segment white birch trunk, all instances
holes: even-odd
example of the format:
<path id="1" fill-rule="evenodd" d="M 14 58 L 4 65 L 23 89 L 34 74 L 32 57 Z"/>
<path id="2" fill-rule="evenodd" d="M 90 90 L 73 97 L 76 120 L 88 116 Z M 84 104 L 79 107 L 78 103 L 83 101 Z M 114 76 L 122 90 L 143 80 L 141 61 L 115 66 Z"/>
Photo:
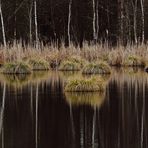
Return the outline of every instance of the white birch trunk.
<path id="1" fill-rule="evenodd" d="M 96 22 L 97 26 L 96 37 L 96 40 L 98 40 L 99 26 L 99 19 L 98 12 L 99 14 L 98 9 L 98 5 L 99 7 L 98 0 L 96 6 L 97 4 L 96 8 L 97 6 L 96 11 L 96 17 L 97 21 L 96 19 L 97 24 Z"/>
<path id="2" fill-rule="evenodd" d="M 142 43 L 144 43 L 145 37 L 144 33 L 144 29 L 145 25 L 144 26 L 145 21 L 144 16 L 144 0 L 140 0 L 141 7 L 141 11 L 142 15 L 141 13 L 142 19 Z"/>
<path id="3" fill-rule="evenodd" d="M 138 40 L 137 39 L 137 0 L 135 1 L 134 12 L 134 34 L 135 42 L 137 45 Z"/>
<path id="4" fill-rule="evenodd" d="M 5 49 L 6 47 L 6 41 L 5 30 L 3 16 L 2 11 L 1 0 L 0 2 L 0 14 L 1 20 L 2 30 L 3 42 Z"/>
<path id="5" fill-rule="evenodd" d="M 93 36 L 94 42 L 96 39 L 96 13 L 95 4 L 95 0 L 92 0 L 93 4 Z"/>
<path id="6" fill-rule="evenodd" d="M 32 44 L 32 8 L 33 4 L 31 0 L 29 15 L 29 36 L 30 44 Z"/>
<path id="7" fill-rule="evenodd" d="M 34 11 L 35 19 L 34 17 L 35 21 L 35 40 L 36 44 L 35 45 L 38 50 L 38 43 L 39 45 L 38 38 L 38 29 L 37 16 L 37 5 L 36 0 L 34 0 Z"/>
<path id="8" fill-rule="evenodd" d="M 70 31 L 71 17 L 71 10 L 72 4 L 72 0 L 70 0 L 69 3 L 69 9 L 68 22 L 68 45 L 69 45 L 71 40 Z"/>

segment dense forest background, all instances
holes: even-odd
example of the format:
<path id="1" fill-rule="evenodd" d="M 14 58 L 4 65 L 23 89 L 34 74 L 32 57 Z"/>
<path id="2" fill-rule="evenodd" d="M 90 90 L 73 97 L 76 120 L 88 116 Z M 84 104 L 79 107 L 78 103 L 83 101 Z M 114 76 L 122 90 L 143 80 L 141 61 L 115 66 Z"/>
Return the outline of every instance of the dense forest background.
<path id="1" fill-rule="evenodd" d="M 35 20 L 37 20 L 37 31 L 39 40 L 45 43 L 49 43 L 54 42 L 59 43 L 63 42 L 67 45 L 69 44 L 69 40 L 76 44 L 82 46 L 83 41 L 93 42 L 91 41 L 99 42 L 103 42 L 107 41 L 112 44 L 115 44 L 119 42 L 123 44 L 132 43 L 146 42 L 148 38 L 148 0 L 1 0 L 1 5 L 4 23 L 6 39 L 7 43 L 11 43 L 15 40 L 21 40 L 30 43 L 36 40 L 36 35 Z M 4 36 L 0 35 L 0 42 L 3 43 L 3 37 Z M 2 26 L 0 23 L 0 32 L 2 32 Z M 34 15 L 36 10 L 37 16 Z"/>

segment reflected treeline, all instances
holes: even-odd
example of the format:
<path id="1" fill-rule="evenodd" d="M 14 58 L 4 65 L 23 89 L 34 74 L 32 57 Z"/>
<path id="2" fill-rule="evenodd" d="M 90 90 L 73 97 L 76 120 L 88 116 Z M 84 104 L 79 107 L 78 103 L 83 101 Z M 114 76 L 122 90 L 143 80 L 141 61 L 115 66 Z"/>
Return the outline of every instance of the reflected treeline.
<path id="1" fill-rule="evenodd" d="M 56 148 L 99 148 L 148 148 L 148 118 L 147 120 L 148 112 L 148 107 L 147 109 L 148 102 L 147 98 L 148 94 L 148 76 L 140 70 L 135 70 L 119 69 L 117 70 L 113 70 L 107 86 L 106 92 L 102 93 L 63 93 L 63 86 L 69 75 L 57 72 L 49 72 L 45 77 L 43 76 L 41 82 L 40 79 L 36 82 L 38 76 L 33 76 L 35 81 L 28 80 L 28 84 L 22 87 L 21 92 L 20 90 L 15 92 L 11 87 L 8 87 L 8 82 L 0 80 L 0 88 L 0 123 L 2 123 L 0 127 L 0 147 L 5 148 L 24 148 L 29 147 L 33 148 L 42 147 L 47 148 L 51 147 Z"/>

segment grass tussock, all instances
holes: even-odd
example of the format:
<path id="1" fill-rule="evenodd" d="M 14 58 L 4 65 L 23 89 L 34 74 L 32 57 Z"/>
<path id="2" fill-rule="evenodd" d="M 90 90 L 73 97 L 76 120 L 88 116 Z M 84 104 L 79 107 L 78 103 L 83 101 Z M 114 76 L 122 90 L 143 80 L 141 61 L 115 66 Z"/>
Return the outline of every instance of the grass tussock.
<path id="1" fill-rule="evenodd" d="M 109 65 L 105 62 L 101 61 L 102 62 L 90 63 L 84 66 L 83 70 L 82 71 L 83 74 L 110 74 L 111 73 L 111 69 Z"/>
<path id="2" fill-rule="evenodd" d="M 39 58 L 33 58 L 29 60 L 29 64 L 31 65 L 32 69 L 32 70 L 36 71 L 40 71 L 49 70 L 49 64 L 45 59 Z"/>
<path id="3" fill-rule="evenodd" d="M 85 59 L 79 56 L 73 56 L 67 59 L 67 60 L 72 62 L 75 63 L 79 64 L 81 67 L 81 68 L 87 63 L 88 63 Z"/>
<path id="4" fill-rule="evenodd" d="M 97 78 L 97 79 L 93 77 L 94 78 L 88 78 L 90 79 L 84 78 L 74 78 L 69 80 L 65 87 L 65 91 L 68 92 L 98 92 L 96 91 L 100 92 L 103 92 L 105 90 L 104 86 L 104 82 L 101 78 Z"/>
<path id="5" fill-rule="evenodd" d="M 124 64 L 123 62 L 123 66 L 130 66 L 133 67 L 131 66 L 136 67 L 144 67 L 145 65 L 145 61 L 139 56 L 135 55 L 131 55 L 126 58 L 125 59 Z"/>
<path id="6" fill-rule="evenodd" d="M 30 74 L 31 73 L 31 69 L 29 65 L 27 63 L 23 62 L 16 62 L 14 63 L 8 63 L 4 64 L 3 68 L 2 69 L 2 73 L 7 74 Z"/>
<path id="7" fill-rule="evenodd" d="M 140 66 L 147 62 L 148 60 L 148 44 L 138 45 L 131 45 L 123 46 L 119 45 L 115 47 L 112 47 L 108 45 L 104 44 L 97 44 L 95 45 L 90 43 L 90 44 L 85 43 L 83 44 L 83 48 L 76 47 L 71 44 L 68 48 L 63 46 L 59 47 L 55 45 L 45 46 L 40 45 L 40 47 L 38 50 L 35 48 L 31 46 L 26 46 L 22 45 L 19 43 L 15 43 L 12 45 L 8 45 L 6 49 L 5 50 L 2 46 L 0 52 L 0 63 L 1 65 L 6 63 L 18 61 L 23 61 L 27 59 L 31 59 L 33 57 L 39 57 L 39 59 L 43 59 L 47 61 L 52 68 L 56 68 L 60 65 L 65 61 L 74 61 L 82 66 L 85 61 L 94 62 L 99 60 L 106 61 L 109 65 L 114 66 Z M 134 56 L 134 58 L 129 57 L 129 55 L 130 55 Z M 135 57 L 139 57 L 138 59 L 136 58 Z M 139 61 L 140 58 L 140 63 Z"/>
<path id="8" fill-rule="evenodd" d="M 108 56 L 108 61 L 106 61 L 110 64 L 108 65 L 115 66 L 121 66 L 123 63 L 124 59 L 124 55 L 123 50 L 114 50 L 110 52 Z"/>
<path id="9" fill-rule="evenodd" d="M 64 61 L 60 64 L 59 69 L 61 71 L 79 71 L 81 69 L 81 65 L 78 63 L 71 61 Z"/>

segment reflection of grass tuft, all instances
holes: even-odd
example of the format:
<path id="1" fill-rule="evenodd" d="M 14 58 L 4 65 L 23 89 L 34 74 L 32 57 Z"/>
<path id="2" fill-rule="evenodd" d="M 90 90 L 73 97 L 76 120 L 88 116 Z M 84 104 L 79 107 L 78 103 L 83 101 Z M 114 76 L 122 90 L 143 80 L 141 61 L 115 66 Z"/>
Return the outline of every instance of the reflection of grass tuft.
<path id="1" fill-rule="evenodd" d="M 79 93 L 75 92 L 66 92 L 65 95 L 66 95 L 66 99 L 69 104 L 76 105 L 90 105 L 94 107 L 96 107 L 94 106 L 100 107 L 101 105 L 104 101 L 105 97 L 105 93 L 91 92 L 84 93 L 84 92 Z"/>
<path id="2" fill-rule="evenodd" d="M 7 74 L 30 74 L 31 73 L 31 69 L 29 65 L 27 63 L 23 62 L 16 62 L 14 63 L 7 63 L 3 66 L 2 73 Z"/>
<path id="3" fill-rule="evenodd" d="M 94 78 L 74 78 L 70 79 L 65 87 L 65 91 L 68 92 L 94 92 L 96 91 L 103 92 L 105 88 L 104 87 L 104 82 L 101 78 L 97 77 L 99 78 L 92 77 Z"/>
<path id="4" fill-rule="evenodd" d="M 98 62 L 96 63 L 90 63 L 86 65 L 83 69 L 82 73 L 85 74 L 110 74 L 111 73 L 111 69 L 107 63 L 105 62 Z"/>

